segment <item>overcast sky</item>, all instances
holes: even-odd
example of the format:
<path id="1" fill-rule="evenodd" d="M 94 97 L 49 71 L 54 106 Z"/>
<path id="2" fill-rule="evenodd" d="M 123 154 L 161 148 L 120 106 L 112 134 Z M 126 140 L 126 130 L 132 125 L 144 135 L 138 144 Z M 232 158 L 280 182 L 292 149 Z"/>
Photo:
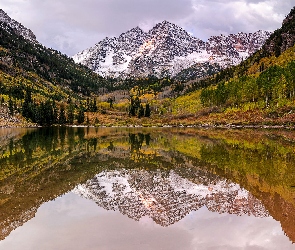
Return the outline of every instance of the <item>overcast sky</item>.
<path id="1" fill-rule="evenodd" d="M 117 36 L 126 31 L 137 26 L 147 31 L 157 23 L 166 20 L 179 25 L 193 35 L 205 41 L 212 35 L 216 35 L 242 32 L 254 32 L 258 30 L 264 30 L 273 31 L 281 26 L 283 20 L 295 4 L 294 0 L 0 0 L 0 6 L 8 15 L 33 31 L 41 43 L 71 56 L 80 51 L 94 45 L 105 37 Z"/>

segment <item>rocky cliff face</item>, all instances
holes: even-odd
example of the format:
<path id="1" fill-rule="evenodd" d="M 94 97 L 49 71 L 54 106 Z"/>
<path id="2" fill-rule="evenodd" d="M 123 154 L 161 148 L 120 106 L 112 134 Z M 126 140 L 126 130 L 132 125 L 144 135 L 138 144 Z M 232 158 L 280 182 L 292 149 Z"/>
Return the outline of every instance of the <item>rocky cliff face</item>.
<path id="1" fill-rule="evenodd" d="M 174 24 L 164 21 L 158 24 L 147 33 L 143 31 L 138 27 L 124 33 L 117 38 L 106 38 L 94 46 L 75 55 L 73 58 L 75 62 L 84 64 L 94 71 L 106 77 L 108 76 L 124 78 L 131 77 L 145 77 L 151 75 L 159 77 L 170 76 L 175 76 L 182 71 L 192 66 L 203 68 L 205 64 L 208 69 L 208 63 L 216 69 L 219 67 L 224 68 L 232 65 L 236 65 L 259 49 L 270 35 L 270 32 L 260 31 L 248 34 L 244 33 L 232 34 L 228 36 L 216 36 L 212 37 L 206 42 L 192 36 L 183 29 Z"/>
<path id="2" fill-rule="evenodd" d="M 266 31 L 261 31 L 261 30 L 254 33 L 243 33 L 243 32 L 236 34 L 231 34 L 228 36 L 214 36 L 210 38 L 206 44 L 206 52 L 212 55 L 212 60 L 215 61 L 221 65 L 225 66 L 236 65 L 242 61 L 261 48 L 264 43 L 271 33 Z"/>
<path id="3" fill-rule="evenodd" d="M 25 27 L 20 23 L 10 18 L 1 8 L 0 10 L 0 22 L 6 23 L 10 28 L 14 30 L 15 33 L 22 36 L 26 39 L 34 43 L 38 43 L 34 34 L 31 30 Z"/>
<path id="4" fill-rule="evenodd" d="M 275 31 L 266 42 L 264 46 L 263 47 L 263 53 L 266 55 L 270 55 L 274 54 L 274 55 L 278 56 L 289 48 L 294 46 L 295 42 L 295 7 L 294 7 L 284 20 L 281 28 Z"/>

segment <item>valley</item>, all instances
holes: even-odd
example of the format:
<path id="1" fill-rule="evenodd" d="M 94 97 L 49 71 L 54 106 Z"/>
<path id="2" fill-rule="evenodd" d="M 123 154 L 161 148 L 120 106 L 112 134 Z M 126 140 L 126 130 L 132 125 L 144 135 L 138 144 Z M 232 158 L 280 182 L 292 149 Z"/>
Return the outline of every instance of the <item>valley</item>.
<path id="1" fill-rule="evenodd" d="M 119 37 L 105 38 L 94 46 L 79 53 L 71 58 L 55 50 L 46 48 L 37 41 L 33 32 L 11 18 L 2 9 L 0 13 L 1 28 L 0 61 L 0 127 L 26 126 L 71 125 L 96 126 L 252 126 L 274 126 L 293 127 L 295 123 L 294 118 L 295 107 L 294 66 L 295 54 L 294 50 L 295 34 L 295 12 L 294 7 L 279 29 L 272 33 L 264 31 L 217 36 L 213 36 L 206 42 L 192 36 L 179 26 L 166 21 L 159 23 L 147 32 L 137 27 L 123 33 Z"/>
<path id="2" fill-rule="evenodd" d="M 290 2 L 271 1 L 168 1 L 146 1 L 83 1 L 12 1 L 8 0 L 0 4 L 0 249 L 15 250 L 50 249 L 184 249 L 294 249 L 295 237 L 295 32 L 295 6 L 290 10 Z"/>

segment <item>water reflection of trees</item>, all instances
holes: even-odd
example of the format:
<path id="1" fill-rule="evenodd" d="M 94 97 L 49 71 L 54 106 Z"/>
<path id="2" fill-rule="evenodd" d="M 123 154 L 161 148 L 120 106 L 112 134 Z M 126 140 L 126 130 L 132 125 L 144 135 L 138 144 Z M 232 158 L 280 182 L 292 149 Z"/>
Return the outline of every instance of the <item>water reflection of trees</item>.
<path id="1" fill-rule="evenodd" d="M 86 171 L 78 165 L 72 166 L 68 164 L 70 159 L 80 152 L 78 149 L 85 148 L 85 135 L 84 130 L 71 128 L 61 128 L 45 128 L 32 130 L 28 130 L 22 137 L 17 136 L 9 140 L 7 144 L 1 144 L 0 169 L 0 238 L 4 238 L 14 229 L 33 217 L 37 209 L 42 203 L 55 198 L 75 187 L 78 183 L 86 181 L 96 173 L 96 169 L 91 166 Z"/>
<path id="2" fill-rule="evenodd" d="M 144 133 L 133 134 L 129 133 L 129 141 L 131 149 L 130 148 L 131 152 L 135 152 L 139 151 L 142 147 L 143 143 L 145 142 L 146 145 L 149 146 L 151 139 L 151 138 L 150 134 L 142 134 Z"/>
<path id="3" fill-rule="evenodd" d="M 50 153 L 52 156 L 57 155 L 66 150 L 68 153 L 72 153 L 75 149 L 79 148 L 88 151 L 96 151 L 100 142 L 103 141 L 108 141 L 108 136 L 93 136 L 86 139 L 86 134 L 85 128 L 59 127 L 55 127 L 53 128 L 45 128 L 29 131 L 20 139 L 15 139 L 11 138 L 5 150 L 5 145 L 1 145 L 4 153 L 7 149 L 10 155 L 6 155 L 6 159 L 12 164 L 19 164 L 25 160 L 25 164 L 31 164 L 34 158 L 33 154 L 44 152 Z M 141 133 L 135 134 L 129 133 L 128 141 L 130 146 L 130 153 L 139 153 L 142 148 L 143 144 L 148 147 L 150 144 L 151 136 L 148 132 L 147 134 Z M 111 151 L 115 149 L 115 142 L 110 140 L 108 148 Z"/>
<path id="4" fill-rule="evenodd" d="M 129 139 L 130 149 L 130 153 L 133 158 L 133 159 L 138 161 L 143 158 L 146 158 L 152 155 L 148 155 L 142 150 L 143 146 L 147 147 L 147 149 L 150 145 L 151 137 L 150 133 L 145 134 L 141 133 L 133 134 L 135 133 L 129 133 Z M 145 142 L 145 146 L 144 144 Z"/>
<path id="5" fill-rule="evenodd" d="M 0 160 L 0 212 L 0 224 L 2 228 L 19 219 L 22 213 L 28 211 L 44 202 L 68 191 L 76 185 L 85 182 L 101 171 L 114 170 L 119 168 L 134 169 L 149 171 L 161 170 L 162 176 L 167 176 L 171 170 L 177 169 L 177 173 L 183 178 L 197 184 L 210 185 L 217 182 L 216 176 L 220 176 L 240 185 L 248 190 L 265 204 L 271 215 L 281 222 L 284 229 L 289 237 L 295 241 L 295 237 L 292 233 L 295 224 L 294 175 L 295 158 L 294 153 L 294 142 L 287 140 L 282 140 L 276 136 L 265 136 L 261 143 L 256 141 L 256 136 L 250 139 L 243 134 L 232 139 L 229 135 L 221 137 L 219 132 L 205 131 L 198 132 L 172 131 L 136 130 L 89 128 L 55 127 L 30 130 L 22 136 L 12 137 L 0 146 L 1 153 Z M 207 177 L 202 179 L 202 173 L 197 171 L 196 167 L 207 171 Z M 13 190 L 8 192 L 2 190 Z"/>

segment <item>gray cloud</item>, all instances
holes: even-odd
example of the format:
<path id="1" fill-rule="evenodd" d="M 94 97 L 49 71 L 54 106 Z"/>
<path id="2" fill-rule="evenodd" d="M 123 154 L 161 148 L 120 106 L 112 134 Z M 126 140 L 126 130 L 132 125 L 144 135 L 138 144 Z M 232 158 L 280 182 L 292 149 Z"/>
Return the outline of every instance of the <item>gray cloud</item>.
<path id="1" fill-rule="evenodd" d="M 245 32 L 254 32 L 258 30 L 264 30 L 273 31 L 281 26 L 282 21 L 284 18 L 290 11 L 293 6 L 292 0 L 287 0 L 282 3 L 281 1 L 267 0 L 259 0 L 261 1 L 249 0 L 231 1 L 223 0 L 194 0 L 194 14 L 186 19 L 184 25 L 188 29 L 192 29 L 195 35 L 205 39 L 212 35 L 235 33 L 242 31 Z"/>
<path id="2" fill-rule="evenodd" d="M 272 0 L 241 0 L 237 1 L 231 0 L 121 0 L 65 0 L 61 1 L 43 0 L 1 0 L 0 7 L 5 11 L 13 18 L 22 23 L 36 34 L 38 40 L 45 45 L 61 51 L 66 54 L 71 55 L 93 45 L 102 39 L 107 36 L 116 36 L 138 25 L 147 30 L 157 23 L 166 20 L 170 21 L 184 28 L 195 36 L 205 40 L 212 35 L 235 33 L 242 31 L 247 32 L 253 32 L 260 29 L 272 31 L 280 27 L 282 20 L 289 12 L 294 5 L 293 0 L 286 0 L 282 1 Z"/>

